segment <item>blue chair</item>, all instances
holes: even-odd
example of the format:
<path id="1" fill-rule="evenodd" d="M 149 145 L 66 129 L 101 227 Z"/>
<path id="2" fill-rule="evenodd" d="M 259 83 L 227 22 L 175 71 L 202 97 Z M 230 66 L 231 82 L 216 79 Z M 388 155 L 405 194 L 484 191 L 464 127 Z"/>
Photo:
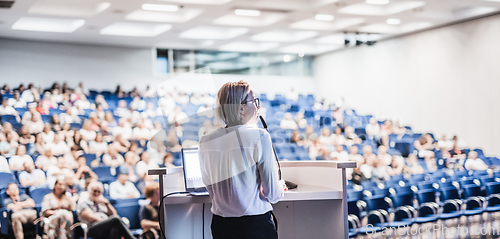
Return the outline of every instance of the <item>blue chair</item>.
<path id="1" fill-rule="evenodd" d="M 361 184 L 362 185 L 364 190 L 373 190 L 371 189 L 379 188 L 378 184 L 376 182 L 372 181 L 362 181 Z"/>
<path id="2" fill-rule="evenodd" d="M 462 216 L 462 201 L 459 194 L 458 190 L 456 187 L 452 186 L 453 187 L 449 187 L 441 188 L 440 193 L 441 191 L 441 197 L 443 201 L 441 204 L 442 206 L 442 211 L 440 215 L 439 214 L 440 219 L 446 219 L 457 218 L 461 216 Z"/>
<path id="3" fill-rule="evenodd" d="M 115 181 L 116 181 L 116 175 L 113 175 L 111 171 L 111 167 L 107 167 L 105 166 L 103 167 L 96 167 L 92 168 L 92 171 L 94 171 L 98 177 L 99 182 L 108 183 Z"/>
<path id="4" fill-rule="evenodd" d="M 348 200 L 363 200 L 364 196 L 365 196 L 363 191 L 352 190 L 348 190 L 347 192 L 347 196 Z"/>
<path id="5" fill-rule="evenodd" d="M 7 188 L 8 185 L 13 182 L 17 184 L 19 184 L 18 183 L 14 175 L 15 174 L 5 172 L 1 172 L 0 175 L 0 189 L 3 189 Z"/>
<path id="6" fill-rule="evenodd" d="M 95 160 L 96 159 L 96 155 L 95 154 L 91 154 L 85 153 L 82 155 L 85 157 L 86 161 L 86 165 L 90 167 L 91 162 Z"/>
<path id="7" fill-rule="evenodd" d="M 400 226 L 404 226 L 411 225 L 414 221 L 417 216 L 417 212 L 413 205 L 414 197 L 413 193 L 407 193 L 405 194 L 396 194 L 392 196 L 393 205 L 394 209 L 394 222 L 390 224 L 395 227 Z"/>
<path id="8" fill-rule="evenodd" d="M 51 193 L 52 190 L 49 188 L 45 188 L 38 188 L 30 189 L 29 192 L 30 197 L 35 201 L 35 205 L 38 207 L 40 207 L 43 200 L 44 196 L 50 193 Z"/>
<path id="9" fill-rule="evenodd" d="M 368 211 L 367 215 L 368 221 L 368 225 L 373 225 L 369 227 L 367 226 L 358 229 L 358 232 L 362 234 L 370 234 L 374 232 L 377 232 L 385 230 L 386 224 L 389 220 L 389 214 L 388 210 L 392 207 L 392 200 L 387 197 L 381 196 L 379 197 L 373 197 L 366 200 L 367 207 Z"/>
<path id="10" fill-rule="evenodd" d="M 436 191 L 436 187 L 435 183 L 431 181 L 432 182 L 424 182 L 418 183 L 418 189 L 420 190 L 424 190 L 428 189 Z"/>
<path id="11" fill-rule="evenodd" d="M 488 213 L 500 211 L 500 182 L 493 182 L 491 183 L 487 183 L 486 185 L 487 201 L 488 202 L 485 211 L 490 212 Z"/>
<path id="12" fill-rule="evenodd" d="M 482 214 L 484 210 L 484 204 L 485 200 L 483 196 L 482 195 L 481 187 L 475 184 L 468 184 L 463 186 L 463 195 L 465 199 L 464 202 L 466 206 L 464 213 L 464 215 L 468 216 Z"/>
<path id="13" fill-rule="evenodd" d="M 2 122 L 3 123 L 4 123 L 8 122 L 12 124 L 13 123 L 18 123 L 16 117 L 17 116 L 11 115 L 3 115 L 1 116 L 0 117 L 0 118 Z"/>
<path id="14" fill-rule="evenodd" d="M 439 210 L 439 206 L 436 202 L 436 195 L 435 190 L 429 189 L 425 189 L 427 190 L 420 190 L 416 193 L 417 195 L 417 199 L 419 203 L 418 212 L 418 216 L 415 221 L 418 223 L 424 223 L 431 222 L 435 221 L 439 219 L 438 210 Z"/>
<path id="15" fill-rule="evenodd" d="M 142 232 L 142 231 L 140 223 L 139 216 L 140 205 L 137 203 L 128 203 L 130 204 L 126 204 L 114 205 L 114 206 L 119 216 L 127 218 L 129 222 L 129 227 L 133 235 L 137 236 L 143 233 Z"/>

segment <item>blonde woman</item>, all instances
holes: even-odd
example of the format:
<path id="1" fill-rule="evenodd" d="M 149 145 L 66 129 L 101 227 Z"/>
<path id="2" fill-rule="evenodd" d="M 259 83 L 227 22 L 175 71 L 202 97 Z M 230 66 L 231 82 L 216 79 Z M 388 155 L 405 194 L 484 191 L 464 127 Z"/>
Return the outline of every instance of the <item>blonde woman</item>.
<path id="1" fill-rule="evenodd" d="M 212 210 L 213 215 L 211 228 L 213 239 L 228 238 L 277 238 L 276 228 L 271 218 L 272 208 L 271 204 L 277 203 L 283 197 L 284 183 L 279 181 L 277 173 L 270 135 L 264 130 L 255 126 L 258 121 L 258 110 L 261 104 L 245 81 L 225 83 L 218 92 L 216 112 L 218 118 L 224 123 L 225 127 L 216 130 L 202 137 L 200 141 L 199 154 L 203 181 L 212 199 Z"/>
<path id="2" fill-rule="evenodd" d="M 73 215 L 72 211 L 75 209 L 75 205 L 71 198 L 70 193 L 66 191 L 67 186 L 64 179 L 57 179 L 55 183 L 53 188 L 52 193 L 46 195 L 42 201 L 42 205 L 41 216 L 49 218 L 49 223 L 44 223 L 44 229 L 49 239 L 54 238 L 72 238 L 72 232 L 70 228 L 73 223 Z"/>

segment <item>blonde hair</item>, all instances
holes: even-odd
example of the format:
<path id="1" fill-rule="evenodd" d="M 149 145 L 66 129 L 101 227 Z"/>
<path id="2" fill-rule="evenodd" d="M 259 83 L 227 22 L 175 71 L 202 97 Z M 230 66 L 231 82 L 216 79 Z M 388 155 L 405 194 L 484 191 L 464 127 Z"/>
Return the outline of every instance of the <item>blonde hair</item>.
<path id="1" fill-rule="evenodd" d="M 216 104 L 216 115 L 221 122 L 225 125 L 231 124 L 232 125 L 242 124 L 242 120 L 239 113 L 240 104 L 245 101 L 248 96 L 248 93 L 250 89 L 248 83 L 242 80 L 238 82 L 229 82 L 223 85 L 218 92 L 217 97 Z"/>

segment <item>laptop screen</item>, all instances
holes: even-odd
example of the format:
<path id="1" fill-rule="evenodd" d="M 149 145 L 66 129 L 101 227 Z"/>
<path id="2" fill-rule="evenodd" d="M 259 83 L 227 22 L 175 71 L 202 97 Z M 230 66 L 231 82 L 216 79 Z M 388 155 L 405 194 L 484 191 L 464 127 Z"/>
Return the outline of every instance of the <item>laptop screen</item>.
<path id="1" fill-rule="evenodd" d="M 200 188 L 204 188 L 205 186 L 202 181 L 201 174 L 201 168 L 199 159 L 198 154 L 198 148 L 192 148 L 190 149 L 183 149 L 182 152 L 185 181 L 186 185 L 186 189 Z"/>

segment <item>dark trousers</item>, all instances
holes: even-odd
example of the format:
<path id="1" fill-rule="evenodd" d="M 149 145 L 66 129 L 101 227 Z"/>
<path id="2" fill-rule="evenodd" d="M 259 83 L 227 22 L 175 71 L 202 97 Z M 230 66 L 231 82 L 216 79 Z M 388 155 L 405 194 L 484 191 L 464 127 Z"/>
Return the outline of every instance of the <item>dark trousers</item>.
<path id="1" fill-rule="evenodd" d="M 107 239 L 119 239 L 123 236 L 126 239 L 136 239 L 131 233 L 126 226 L 121 220 L 120 218 L 116 217 L 112 217 L 108 219 L 100 222 L 90 227 L 88 231 L 88 237 L 100 239 L 100 238 Z"/>
<path id="2" fill-rule="evenodd" d="M 261 215 L 246 216 L 240 217 L 222 217 L 217 215 L 213 215 L 212 221 L 211 228 L 213 239 L 277 239 L 278 237 L 275 225 L 271 216 L 271 211 Z"/>

